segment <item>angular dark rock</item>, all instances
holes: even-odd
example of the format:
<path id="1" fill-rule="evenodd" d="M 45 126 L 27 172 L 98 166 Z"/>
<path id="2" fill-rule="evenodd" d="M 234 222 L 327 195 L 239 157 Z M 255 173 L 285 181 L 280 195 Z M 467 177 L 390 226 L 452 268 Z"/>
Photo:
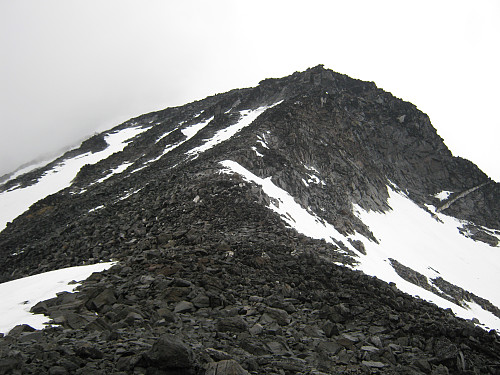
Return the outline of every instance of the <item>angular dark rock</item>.
<path id="1" fill-rule="evenodd" d="M 288 325 L 290 322 L 290 318 L 288 313 L 284 310 L 275 308 L 267 307 L 265 310 L 263 315 L 260 322 L 269 323 L 275 322 L 282 326 Z"/>
<path id="2" fill-rule="evenodd" d="M 116 302 L 116 298 L 114 293 L 113 290 L 109 289 L 105 289 L 93 299 L 91 303 L 93 308 L 97 310 L 101 310 L 104 305 L 111 305 Z"/>
<path id="3" fill-rule="evenodd" d="M 210 363 L 204 375 L 246 375 L 249 373 L 242 368 L 240 364 L 234 360 L 230 359 L 228 360 L 224 360 L 214 363 Z"/>
<path id="4" fill-rule="evenodd" d="M 193 303 L 186 301 L 181 301 L 176 304 L 174 309 L 174 313 L 182 313 L 191 312 L 195 311 L 195 307 L 194 307 Z"/>
<path id="5" fill-rule="evenodd" d="M 217 330 L 221 332 L 243 332 L 247 330 L 248 328 L 247 324 L 244 319 L 238 316 L 235 316 L 233 317 L 222 318 L 217 321 Z"/>
<path id="6" fill-rule="evenodd" d="M 27 324 L 21 324 L 16 326 L 9 331 L 8 335 L 13 337 L 17 337 L 23 333 L 28 332 L 34 332 L 35 330 L 36 329 Z"/>
<path id="7" fill-rule="evenodd" d="M 154 343 L 150 350 L 143 354 L 143 359 L 147 365 L 161 370 L 172 371 L 176 370 L 179 371 L 188 371 L 194 367 L 194 358 L 191 349 L 185 344 L 174 336 L 169 334 L 164 334 Z"/>
<path id="8" fill-rule="evenodd" d="M 5 374 L 14 374 L 21 368 L 22 364 L 22 360 L 23 359 L 18 356 L 10 356 L 6 357 L 0 358 L 0 374 L 4 375 Z"/>

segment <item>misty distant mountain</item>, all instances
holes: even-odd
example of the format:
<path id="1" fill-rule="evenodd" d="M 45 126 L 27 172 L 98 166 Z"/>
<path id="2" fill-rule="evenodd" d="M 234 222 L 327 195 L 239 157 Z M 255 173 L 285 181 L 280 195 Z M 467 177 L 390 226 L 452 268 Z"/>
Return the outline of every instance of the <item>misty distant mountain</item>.
<path id="1" fill-rule="evenodd" d="M 0 372 L 53 373 L 243 374 L 247 373 L 270 374 L 374 373 L 395 374 L 500 373 L 500 345 L 496 331 L 500 330 L 500 186 L 469 161 L 452 155 L 425 114 L 412 105 L 378 88 L 373 82 L 363 82 L 318 66 L 280 79 L 265 79 L 255 88 L 237 89 L 182 106 L 142 115 L 93 137 L 48 164 L 9 176 L 0 186 L 0 281 L 13 283 L 18 279 L 59 269 L 102 262 L 118 262 L 108 270 L 94 274 L 73 293 L 64 292 L 46 302 L 28 301 L 32 312 L 46 315 L 54 326 L 41 331 L 18 325 L 0 342 Z"/>

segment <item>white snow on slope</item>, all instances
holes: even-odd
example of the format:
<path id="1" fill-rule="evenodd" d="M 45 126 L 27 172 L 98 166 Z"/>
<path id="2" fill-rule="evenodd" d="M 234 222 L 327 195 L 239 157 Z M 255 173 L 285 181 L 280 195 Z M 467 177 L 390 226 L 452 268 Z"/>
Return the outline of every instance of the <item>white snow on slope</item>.
<path id="1" fill-rule="evenodd" d="M 166 137 L 170 134 L 177 129 L 177 127 L 172 130 L 165 133 L 156 139 L 155 144 L 159 142 L 162 139 Z"/>
<path id="2" fill-rule="evenodd" d="M 88 211 L 90 213 L 97 211 L 104 208 L 106 206 L 102 205 L 98 205 L 100 206 L 97 206 L 93 208 Z"/>
<path id="3" fill-rule="evenodd" d="M 327 242 L 334 243 L 333 239 L 341 240 L 347 247 L 358 254 L 359 265 L 354 267 L 369 275 L 375 276 L 387 282 L 395 282 L 400 290 L 434 303 L 443 308 L 451 308 L 456 315 L 466 319 L 476 318 L 486 327 L 500 331 L 500 319 L 474 303 L 468 303 L 468 308 L 460 307 L 443 298 L 404 280 L 395 271 L 387 258 L 392 258 L 430 278 L 441 276 L 445 280 L 488 300 L 497 306 L 500 306 L 500 293 L 497 287 L 500 283 L 498 270 L 500 270 L 500 253 L 498 248 L 493 248 L 481 242 L 475 242 L 459 234 L 457 227 L 462 225 L 460 221 L 442 214 L 437 214 L 442 224 L 406 197 L 391 190 L 389 204 L 394 210 L 386 213 L 367 212 L 358 206 L 354 206 L 354 211 L 363 222 L 368 225 L 380 243 L 372 242 L 360 234 L 343 236 L 332 225 L 300 206 L 287 192 L 273 184 L 270 177 L 264 179 L 257 176 L 234 161 L 226 160 L 220 163 L 224 166 L 223 173 L 242 175 L 245 180 L 253 182 L 262 187 L 263 191 L 272 199 L 269 208 L 278 213 L 285 222 L 300 233 L 316 239 L 323 239 Z M 363 255 L 354 249 L 347 240 L 348 238 L 360 240 L 364 243 L 367 255 Z"/>
<path id="4" fill-rule="evenodd" d="M 272 198 L 269 208 L 278 213 L 285 222 L 300 233 L 315 239 L 323 239 L 327 242 L 334 243 L 333 239 L 341 240 L 345 238 L 332 225 L 312 214 L 298 204 L 290 194 L 273 183 L 270 176 L 264 179 L 257 176 L 236 162 L 229 160 L 225 160 L 220 163 L 226 168 L 221 172 L 231 174 L 238 174 L 248 181 L 253 182 L 262 187 L 265 194 Z"/>
<path id="5" fill-rule="evenodd" d="M 406 266 L 426 276 L 429 280 L 440 276 L 445 280 L 491 302 L 498 307 L 500 303 L 500 273 L 500 251 L 482 242 L 476 242 L 461 235 L 458 229 L 464 222 L 440 213 L 436 215 L 440 221 L 436 220 L 427 212 L 419 207 L 406 196 L 389 189 L 389 205 L 393 210 L 385 213 L 367 212 L 357 205 L 353 205 L 354 212 L 371 230 L 380 244 L 369 241 L 359 234 L 350 238 L 363 240 L 367 254 L 360 257 L 359 269 L 367 274 L 376 276 L 386 281 L 394 281 L 400 289 L 410 294 L 419 296 L 433 302 L 442 307 L 450 307 L 457 315 L 470 319 L 471 311 L 459 307 L 400 278 L 390 264 L 388 258 L 394 259 Z M 500 330 L 500 320 L 473 303 L 472 305 L 476 318 L 491 328 Z"/>
<path id="6" fill-rule="evenodd" d="M 214 117 L 213 116 L 208 119 L 202 122 L 188 126 L 180 131 L 187 137 L 183 142 L 187 141 L 193 137 L 202 129 L 212 121 Z"/>
<path id="7" fill-rule="evenodd" d="M 166 146 L 162 153 L 159 156 L 145 162 L 145 166 L 158 160 L 171 151 L 175 149 L 195 136 L 199 131 L 205 127 L 212 121 L 214 117 L 213 116 L 208 119 L 199 123 L 189 126 L 180 130 L 186 137 L 185 139 L 177 143 L 170 145 Z M 132 173 L 142 169 L 142 167 L 133 171 Z M 182 123 L 178 124 L 181 125 Z"/>
<path id="8" fill-rule="evenodd" d="M 269 149 L 269 146 L 267 144 L 266 133 L 261 134 L 263 135 L 257 135 L 257 143 L 258 143 L 263 147 L 267 149 Z M 267 135 L 269 135 L 269 133 L 271 132 L 267 131 Z"/>
<path id="9" fill-rule="evenodd" d="M 86 164 L 94 164 L 101 160 L 106 158 L 114 153 L 122 151 L 125 147 L 130 139 L 147 130 L 147 128 L 134 127 L 125 129 L 106 135 L 105 140 L 109 145 L 105 150 L 94 153 L 87 153 L 78 156 L 71 159 L 65 160 L 51 170 L 47 171 L 35 184 L 27 187 L 8 191 L 0 193 L 0 231 L 4 229 L 7 222 L 11 221 L 24 212 L 34 203 L 69 186 L 81 168 Z"/>
<path id="10" fill-rule="evenodd" d="M 258 157 L 263 157 L 264 155 L 259 152 L 255 146 L 252 146 L 251 149 L 255 152 Z"/>
<path id="11" fill-rule="evenodd" d="M 279 101 L 269 106 L 260 107 L 254 110 L 244 110 L 240 112 L 240 119 L 237 123 L 216 132 L 213 137 L 205 141 L 205 143 L 187 152 L 186 154 L 192 156 L 196 156 L 201 153 L 229 139 L 244 128 L 248 126 L 259 116 L 268 109 L 269 109 L 281 103 L 283 101 Z"/>
<path id="12" fill-rule="evenodd" d="M 50 319 L 42 314 L 33 314 L 29 312 L 32 306 L 41 301 L 55 297 L 57 293 L 65 291 L 71 292 L 77 285 L 68 285 L 68 283 L 74 280 L 79 281 L 86 279 L 94 272 L 99 272 L 109 268 L 116 263 L 101 263 L 92 265 L 72 267 L 47 272 L 15 280 L 0 284 L 0 299 L 2 302 L 0 305 L 0 333 L 7 334 L 9 330 L 19 324 L 28 324 L 34 328 L 41 330 Z"/>
<path id="13" fill-rule="evenodd" d="M 102 178 L 96 181 L 96 183 L 100 183 L 108 179 L 114 175 L 117 174 L 124 172 L 129 166 L 133 164 L 134 163 L 129 162 L 125 162 L 112 170 L 109 174 Z"/>
<path id="14" fill-rule="evenodd" d="M 318 174 L 320 174 L 320 173 L 315 167 L 304 164 L 303 165 L 307 170 L 312 171 Z"/>
<path id="15" fill-rule="evenodd" d="M 442 191 L 434 195 L 437 198 L 441 201 L 448 199 L 448 198 L 452 192 L 450 191 Z"/>
<path id="16" fill-rule="evenodd" d="M 326 183 L 317 176 L 313 174 L 308 174 L 308 178 L 306 186 L 308 186 L 312 183 L 318 185 L 326 186 Z"/>

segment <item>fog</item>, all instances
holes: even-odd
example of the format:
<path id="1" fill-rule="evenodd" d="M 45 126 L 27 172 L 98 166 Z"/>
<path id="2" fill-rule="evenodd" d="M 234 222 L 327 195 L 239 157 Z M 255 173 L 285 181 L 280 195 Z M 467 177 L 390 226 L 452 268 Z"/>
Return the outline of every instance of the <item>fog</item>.
<path id="1" fill-rule="evenodd" d="M 454 154 L 470 159 L 495 180 L 500 181 L 499 150 L 500 121 L 496 111 L 499 101 L 500 67 L 500 2 L 496 1 L 376 1 L 251 1 L 187 1 L 183 2 L 110 0 L 104 1 L 17 0 L 0 2 L 0 176 L 33 159 L 53 156 L 96 132 L 105 130 L 140 114 L 182 104 L 235 88 L 254 86 L 263 78 L 284 76 L 319 64 L 352 77 L 375 82 L 378 86 L 412 103 L 429 115 L 433 124 Z"/>

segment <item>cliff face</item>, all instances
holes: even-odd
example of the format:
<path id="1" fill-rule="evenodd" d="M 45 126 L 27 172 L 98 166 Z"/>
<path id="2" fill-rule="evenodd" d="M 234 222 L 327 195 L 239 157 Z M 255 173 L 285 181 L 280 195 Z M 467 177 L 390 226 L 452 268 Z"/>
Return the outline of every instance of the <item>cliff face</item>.
<path id="1" fill-rule="evenodd" d="M 456 260 L 471 252 L 470 259 L 490 254 L 480 276 L 479 263 L 468 260 L 473 276 L 491 282 L 499 257 L 490 251 L 497 250 L 500 226 L 499 187 L 469 161 L 453 157 L 425 115 L 415 107 L 376 87 L 374 83 L 358 81 L 319 66 L 281 79 L 266 79 L 254 88 L 234 90 L 182 106 L 142 115 L 91 139 L 47 166 L 0 185 L 1 198 L 13 196 L 29 208 L 0 232 L 1 281 L 59 268 L 114 259 L 118 265 L 85 281 L 76 294 L 64 294 L 33 308 L 63 326 L 32 335 L 19 329 L 4 339 L 0 347 L 14 368 L 35 372 L 57 367 L 69 373 L 104 371 L 114 373 L 290 373 L 498 373 L 499 347 L 497 334 L 484 331 L 446 311 L 401 292 L 416 293 L 439 304 L 448 302 L 465 311 L 469 305 L 493 316 L 491 322 L 500 317 L 497 294 L 452 272 Z M 402 211 L 421 215 L 412 228 L 394 225 L 394 236 L 387 234 L 374 218 L 395 215 Z M 34 192 L 41 186 L 53 186 L 41 201 L 21 197 L 23 192 Z M 416 247 L 416 237 L 425 237 L 426 227 L 437 237 Z M 31 336 L 47 356 L 34 347 L 22 349 Z M 55 178 L 72 169 L 73 176 L 63 184 Z M 9 351 L 20 350 L 22 354 L 12 356 Z M 396 283 L 390 285 L 372 276 Z"/>

